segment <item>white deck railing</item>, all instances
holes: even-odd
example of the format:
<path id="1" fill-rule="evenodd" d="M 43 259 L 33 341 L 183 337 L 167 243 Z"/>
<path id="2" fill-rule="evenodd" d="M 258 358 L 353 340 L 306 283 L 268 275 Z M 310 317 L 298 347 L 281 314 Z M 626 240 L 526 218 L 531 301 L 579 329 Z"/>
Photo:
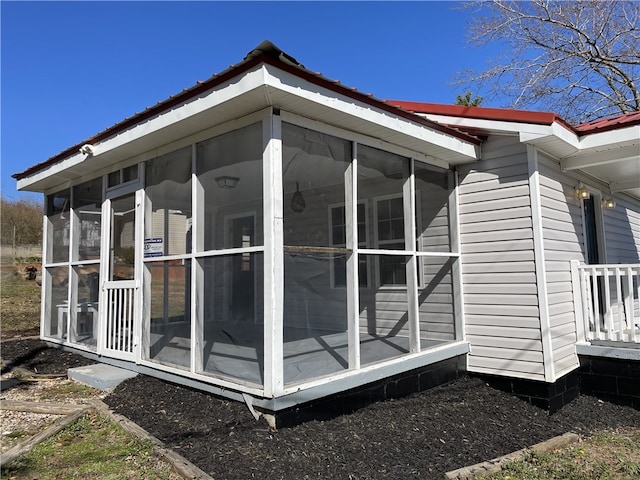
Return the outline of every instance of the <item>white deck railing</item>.
<path id="1" fill-rule="evenodd" d="M 598 341 L 629 342 L 640 343 L 640 264 L 631 264 L 587 265 L 572 261 L 572 276 L 574 280 L 574 290 L 577 321 L 582 323 L 584 330 L 584 339 L 589 342 Z M 580 288 L 575 288 L 576 281 Z"/>
<path id="2" fill-rule="evenodd" d="M 126 353 L 133 353 L 133 331 L 134 307 L 135 281 L 117 281 L 115 282 L 107 282 L 105 287 L 107 299 L 106 326 L 106 339 L 105 346 L 107 349 Z"/>

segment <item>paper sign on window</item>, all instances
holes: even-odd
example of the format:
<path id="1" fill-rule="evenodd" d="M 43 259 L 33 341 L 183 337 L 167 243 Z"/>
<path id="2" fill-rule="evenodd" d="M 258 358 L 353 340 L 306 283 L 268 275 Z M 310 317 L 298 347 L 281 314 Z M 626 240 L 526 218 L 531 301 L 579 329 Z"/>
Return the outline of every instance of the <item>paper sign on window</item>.
<path id="1" fill-rule="evenodd" d="M 158 257 L 163 255 L 163 238 L 149 238 L 144 241 L 144 258 L 154 257 Z"/>

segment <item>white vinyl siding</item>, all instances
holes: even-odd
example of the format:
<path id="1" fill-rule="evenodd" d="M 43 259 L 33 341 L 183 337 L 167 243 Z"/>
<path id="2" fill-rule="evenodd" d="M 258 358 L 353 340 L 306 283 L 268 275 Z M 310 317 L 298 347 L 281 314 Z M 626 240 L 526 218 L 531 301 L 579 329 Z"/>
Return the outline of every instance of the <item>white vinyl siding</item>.
<path id="1" fill-rule="evenodd" d="M 557 377 L 577 367 L 578 363 L 575 347 L 577 339 L 570 268 L 570 260 L 585 262 L 585 252 L 584 225 L 582 208 L 575 192 L 575 187 L 582 181 L 592 187 L 595 191 L 600 190 L 603 196 L 609 196 L 606 192 L 606 186 L 596 181 L 562 172 L 558 161 L 539 152 L 538 157 L 539 163 L 545 264 L 552 343 L 552 356 Z M 628 197 L 621 195 L 613 195 L 617 206 L 613 209 L 602 209 L 602 219 L 596 218 L 596 221 L 602 221 L 606 264 L 625 263 L 638 263 L 640 259 L 640 205 Z M 601 196 L 596 196 L 596 201 L 600 201 Z"/>
<path id="2" fill-rule="evenodd" d="M 606 244 L 606 249 L 607 263 L 640 263 L 640 202 L 633 202 L 630 198 L 619 196 L 616 199 L 616 207 L 612 209 L 603 209 L 603 218 Z"/>
<path id="3" fill-rule="evenodd" d="M 470 354 L 468 358 L 468 371 L 544 381 L 544 368 L 537 289 L 526 147 L 518 143 L 517 137 L 492 137 L 483 145 L 482 160 L 475 164 L 461 168 L 459 172 L 460 230 L 466 329 L 466 337 L 470 344 Z"/>
<path id="4" fill-rule="evenodd" d="M 560 170 L 559 163 L 541 153 L 538 154 L 542 220 L 548 307 L 551 332 L 552 356 L 555 373 L 559 377 L 578 366 L 578 360 L 575 348 L 577 337 L 576 331 L 573 293 L 570 272 L 570 260 L 584 261 L 584 248 L 582 212 L 580 202 L 575 195 L 575 186 L 580 182 Z"/>

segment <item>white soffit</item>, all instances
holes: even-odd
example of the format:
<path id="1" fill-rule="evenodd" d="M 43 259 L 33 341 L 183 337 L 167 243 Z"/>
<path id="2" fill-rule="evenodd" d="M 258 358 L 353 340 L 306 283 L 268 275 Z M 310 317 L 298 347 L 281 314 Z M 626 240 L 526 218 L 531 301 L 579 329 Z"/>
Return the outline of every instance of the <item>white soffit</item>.
<path id="1" fill-rule="evenodd" d="M 521 141 L 535 146 L 541 150 L 554 156 L 560 161 L 562 171 L 580 171 L 609 185 L 610 193 L 624 192 L 640 199 L 640 125 L 603 132 L 579 136 L 554 122 L 554 134 L 537 136 L 524 133 L 519 134 Z"/>
<path id="2" fill-rule="evenodd" d="M 79 152 L 63 160 L 49 166 L 17 182 L 18 190 L 44 191 L 60 184 L 61 178 L 76 179 L 138 155 L 158 149 L 165 145 L 208 128 L 249 114 L 268 106 L 268 101 L 264 91 L 263 71 L 258 67 L 233 78 L 227 82 L 190 99 L 179 107 L 173 107 L 93 145 L 94 155 L 88 156 Z"/>
<path id="3" fill-rule="evenodd" d="M 628 127 L 611 130 L 606 132 L 594 133 L 579 137 L 579 149 L 575 152 L 560 158 L 562 170 L 568 171 L 579 170 L 608 184 L 610 189 L 611 193 L 623 192 L 640 198 L 640 124 Z"/>
<path id="4" fill-rule="evenodd" d="M 145 153 L 217 125 L 271 106 L 380 140 L 454 165 L 479 160 L 479 146 L 454 136 L 376 108 L 319 86 L 270 65 L 261 64 L 195 97 L 188 99 L 183 105 L 171 108 L 93 145 L 94 155 L 88 156 L 79 152 L 18 181 L 17 186 L 19 190 L 45 191 L 65 184 Z"/>

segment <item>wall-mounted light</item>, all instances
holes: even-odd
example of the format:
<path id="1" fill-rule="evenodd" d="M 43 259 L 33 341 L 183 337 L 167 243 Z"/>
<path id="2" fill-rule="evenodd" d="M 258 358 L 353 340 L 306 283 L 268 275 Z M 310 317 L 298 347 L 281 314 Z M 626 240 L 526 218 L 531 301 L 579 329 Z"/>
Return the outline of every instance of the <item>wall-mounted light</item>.
<path id="1" fill-rule="evenodd" d="M 575 189 L 576 195 L 578 199 L 589 199 L 591 195 L 588 189 L 581 183 L 575 187 Z"/>
<path id="2" fill-rule="evenodd" d="M 239 179 L 238 177 L 224 176 L 219 176 L 221 177 L 216 177 L 215 180 L 219 188 L 228 189 L 230 189 L 235 188 L 238 183 Z"/>
<path id="3" fill-rule="evenodd" d="M 602 207 L 606 209 L 613 209 L 616 207 L 616 203 L 614 199 L 610 197 L 608 198 L 604 198 L 602 201 Z"/>

